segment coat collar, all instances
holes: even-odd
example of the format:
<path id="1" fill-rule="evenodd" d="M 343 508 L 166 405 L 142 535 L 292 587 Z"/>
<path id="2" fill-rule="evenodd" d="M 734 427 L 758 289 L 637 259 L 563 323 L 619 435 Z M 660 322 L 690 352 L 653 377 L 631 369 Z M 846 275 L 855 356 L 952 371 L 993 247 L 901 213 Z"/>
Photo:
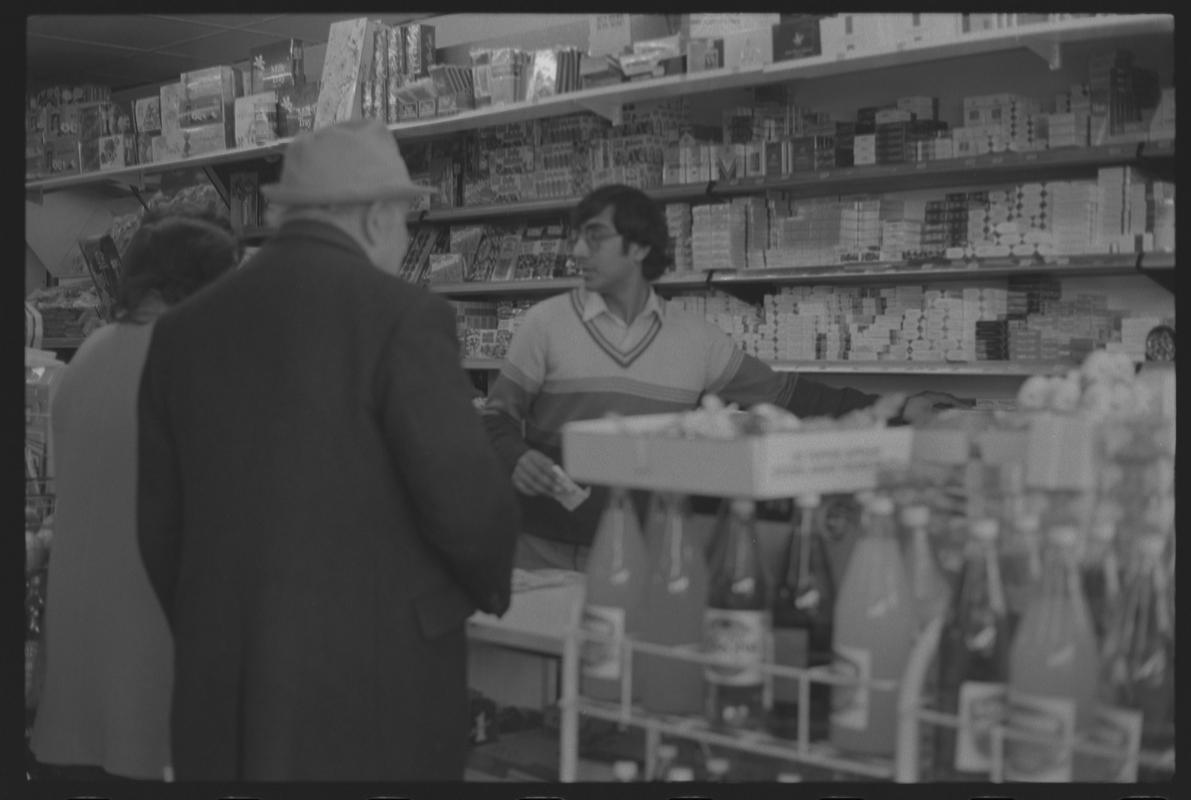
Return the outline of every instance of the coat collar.
<path id="1" fill-rule="evenodd" d="M 359 243 L 348 234 L 330 223 L 312 219 L 295 219 L 282 223 L 272 240 L 279 243 L 288 242 L 297 239 L 315 239 L 323 243 L 349 251 L 367 261 L 367 255 Z"/>

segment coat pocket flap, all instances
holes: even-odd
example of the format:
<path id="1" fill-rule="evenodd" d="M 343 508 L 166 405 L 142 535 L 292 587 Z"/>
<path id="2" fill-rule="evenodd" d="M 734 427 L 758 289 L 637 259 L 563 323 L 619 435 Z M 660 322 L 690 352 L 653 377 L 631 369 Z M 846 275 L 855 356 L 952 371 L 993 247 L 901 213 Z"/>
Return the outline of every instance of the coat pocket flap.
<path id="1" fill-rule="evenodd" d="M 440 585 L 416 595 L 413 601 L 420 626 L 425 637 L 435 638 L 460 628 L 475 610 L 474 604 L 462 589 L 452 585 Z"/>

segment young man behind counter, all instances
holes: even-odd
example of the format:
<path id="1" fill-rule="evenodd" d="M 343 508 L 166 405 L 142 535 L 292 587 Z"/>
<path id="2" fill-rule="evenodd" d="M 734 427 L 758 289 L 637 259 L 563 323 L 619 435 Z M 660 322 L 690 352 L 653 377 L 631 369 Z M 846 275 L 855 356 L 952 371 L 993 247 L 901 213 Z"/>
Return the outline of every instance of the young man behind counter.
<path id="1" fill-rule="evenodd" d="M 799 416 L 838 415 L 871 405 L 878 397 L 847 388 L 836 389 L 791 373 L 780 373 L 736 347 L 726 333 L 705 318 L 659 299 L 651 284 L 667 267 L 668 230 L 663 210 L 643 192 L 625 185 L 606 185 L 581 199 L 571 217 L 577 235 L 573 252 L 582 276 L 582 286 L 538 303 L 526 312 L 483 409 L 484 423 L 498 455 L 510 471 L 521 502 L 524 529 L 518 541 L 515 565 L 525 569 L 554 568 L 582 570 L 608 495 L 602 487 L 592 487 L 591 496 L 570 512 L 554 498 L 565 489 L 554 466 L 561 463 L 561 427 L 567 422 L 601 417 L 610 412 L 626 415 L 692 410 L 706 392 L 743 407 L 769 401 Z M 902 419 L 912 422 L 930 414 L 935 405 L 955 402 L 949 395 L 923 393 L 910 397 L 902 411 Z"/>

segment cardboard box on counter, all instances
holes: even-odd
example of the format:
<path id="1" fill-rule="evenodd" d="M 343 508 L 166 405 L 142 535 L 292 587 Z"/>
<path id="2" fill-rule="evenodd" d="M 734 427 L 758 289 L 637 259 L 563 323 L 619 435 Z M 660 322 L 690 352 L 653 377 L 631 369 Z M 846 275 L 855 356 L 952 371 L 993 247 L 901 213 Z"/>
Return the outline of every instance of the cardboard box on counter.
<path id="1" fill-rule="evenodd" d="M 775 433 L 728 440 L 679 438 L 662 433 L 676 422 L 675 414 L 651 414 L 611 420 L 606 419 L 567 423 L 562 432 L 564 469 L 576 482 L 624 486 L 627 478 L 634 488 L 769 499 L 815 493 L 854 491 L 875 487 L 880 466 L 909 462 L 913 430 L 902 428 Z"/>
<path id="2" fill-rule="evenodd" d="M 272 90 L 279 90 L 304 83 L 304 48 L 300 39 L 287 39 L 250 50 L 251 82 L 246 87 L 246 93 L 257 94 Z"/>

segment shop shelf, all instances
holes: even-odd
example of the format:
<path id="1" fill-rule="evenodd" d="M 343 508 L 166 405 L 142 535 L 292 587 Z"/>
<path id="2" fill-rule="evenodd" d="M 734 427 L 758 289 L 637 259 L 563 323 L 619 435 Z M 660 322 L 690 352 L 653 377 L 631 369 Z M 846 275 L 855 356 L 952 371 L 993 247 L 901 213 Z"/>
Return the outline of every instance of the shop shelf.
<path id="1" fill-rule="evenodd" d="M 1026 377 L 1038 374 L 1064 373 L 1076 364 L 1069 362 L 1017 361 L 986 361 L 964 362 L 930 361 L 773 361 L 767 362 L 775 371 L 788 372 L 836 374 L 864 374 L 976 376 L 1001 377 Z"/>
<path id="2" fill-rule="evenodd" d="M 874 71 L 899 66 L 1023 49 L 1042 52 L 1065 43 L 1173 33 L 1174 19 L 1169 13 L 1102 16 L 1029 25 L 961 36 L 947 42 L 933 43 L 886 52 L 859 54 L 845 58 L 818 56 L 747 68 L 728 67 L 632 83 L 624 83 L 556 95 L 542 99 L 486 107 L 422 121 L 389 124 L 390 128 L 402 139 L 434 137 L 484 127 L 592 110 L 615 119 L 622 104 L 672 98 L 677 95 L 749 88 L 770 84 Z M 26 182 L 27 192 L 53 191 L 96 182 L 142 183 L 145 175 L 183 168 L 280 157 L 290 139 L 281 139 L 266 145 L 222 151 L 198 156 L 107 171 L 46 178 Z M 801 184 L 795 180 L 790 186 L 795 189 Z M 1007 160 L 998 169 L 1011 165 Z"/>

